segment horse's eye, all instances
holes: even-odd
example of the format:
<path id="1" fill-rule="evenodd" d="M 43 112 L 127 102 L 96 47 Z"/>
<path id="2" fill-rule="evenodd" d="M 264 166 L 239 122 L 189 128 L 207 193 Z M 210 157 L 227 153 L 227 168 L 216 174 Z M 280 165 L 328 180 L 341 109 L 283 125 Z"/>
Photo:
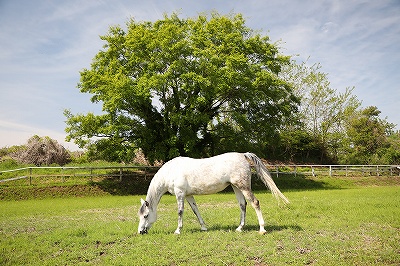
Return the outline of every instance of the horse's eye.
<path id="1" fill-rule="evenodd" d="M 143 218 L 147 219 L 148 218 L 148 214 L 143 216 L 145 217 Z"/>

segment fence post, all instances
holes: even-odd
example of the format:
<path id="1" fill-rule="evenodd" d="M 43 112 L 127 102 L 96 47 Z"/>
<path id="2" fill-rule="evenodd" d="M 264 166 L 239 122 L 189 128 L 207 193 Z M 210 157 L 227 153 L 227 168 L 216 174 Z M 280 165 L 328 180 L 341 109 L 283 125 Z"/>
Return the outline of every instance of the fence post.
<path id="1" fill-rule="evenodd" d="M 376 168 L 377 176 L 381 176 L 379 174 L 379 166 L 377 164 Z"/>
<path id="2" fill-rule="evenodd" d="M 276 166 L 276 175 L 278 179 L 279 176 L 279 166 Z"/>
<path id="3" fill-rule="evenodd" d="M 123 174 L 122 168 L 120 168 L 120 182 L 122 182 L 122 172 Z"/>
<path id="4" fill-rule="evenodd" d="M 294 168 L 294 172 L 296 178 L 297 176 L 297 166 L 295 164 Z"/>
<path id="5" fill-rule="evenodd" d="M 32 185 L 32 168 L 29 168 L 29 185 Z"/>
<path id="6" fill-rule="evenodd" d="M 315 177 L 315 171 L 313 166 L 311 166 L 312 174 L 313 177 Z"/>
<path id="7" fill-rule="evenodd" d="M 332 165 L 329 165 L 329 176 L 332 177 Z"/>

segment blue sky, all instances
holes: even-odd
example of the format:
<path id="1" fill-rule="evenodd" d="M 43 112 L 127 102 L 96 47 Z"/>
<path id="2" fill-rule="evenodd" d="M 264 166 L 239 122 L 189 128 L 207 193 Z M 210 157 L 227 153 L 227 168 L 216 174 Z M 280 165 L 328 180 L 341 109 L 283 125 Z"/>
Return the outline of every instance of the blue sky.
<path id="1" fill-rule="evenodd" d="M 275 0 L 218 1 L 214 0 L 199 1 L 167 0 L 160 1 L 112 0 L 37 0 L 33 1 L 17 0 L 0 0 L 0 147 L 24 144 L 28 138 L 34 135 L 49 136 L 57 140 L 69 149 L 76 149 L 73 143 L 65 143 L 65 120 L 63 109 L 69 109 L 74 113 L 100 112 L 101 107 L 90 103 L 90 95 L 80 93 L 76 86 L 80 79 L 79 71 L 90 66 L 91 60 L 101 48 L 103 44 L 98 35 L 106 34 L 110 26 L 118 24 L 124 26 L 126 21 L 131 17 L 141 21 L 154 21 L 162 18 L 164 13 L 178 12 L 181 17 L 193 17 L 203 12 L 217 11 L 222 14 L 232 13 L 242 13 L 246 20 L 247 26 L 269 36 L 273 42 L 281 41 L 281 53 L 288 55 L 297 55 L 299 61 L 309 58 L 309 64 L 321 63 L 323 72 L 329 73 L 330 86 L 338 91 L 344 91 L 346 87 L 355 87 L 354 93 L 365 106 L 375 105 L 382 111 L 381 116 L 400 128 L 400 0 L 365 1 L 341 0 L 326 1 L 304 0 L 299 1 Z"/>

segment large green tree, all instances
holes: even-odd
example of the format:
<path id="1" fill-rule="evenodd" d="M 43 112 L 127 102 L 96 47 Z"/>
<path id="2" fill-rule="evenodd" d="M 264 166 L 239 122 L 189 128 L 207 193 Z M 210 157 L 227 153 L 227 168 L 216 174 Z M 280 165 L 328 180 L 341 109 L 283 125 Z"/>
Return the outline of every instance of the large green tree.
<path id="1" fill-rule="evenodd" d="M 81 147 L 90 147 L 95 150 L 109 150 L 109 157 L 115 160 L 124 158 L 133 148 L 140 147 L 150 160 L 166 160 L 179 155 L 199 156 L 210 155 L 228 150 L 251 150 L 258 146 L 266 145 L 273 140 L 282 124 L 297 110 L 298 101 L 289 84 L 280 77 L 282 66 L 289 63 L 290 58 L 279 53 L 277 46 L 271 43 L 268 37 L 258 33 L 245 26 L 245 21 L 240 14 L 222 15 L 214 13 L 193 18 L 181 19 L 176 13 L 154 22 L 144 22 L 131 19 L 127 22 L 126 29 L 116 25 L 110 28 L 108 34 L 100 37 L 105 43 L 102 50 L 94 57 L 91 68 L 81 71 L 81 80 L 78 86 L 81 92 L 92 94 L 91 102 L 102 103 L 103 113 L 98 116 L 92 113 L 75 115 L 66 109 L 67 125 L 67 140 L 73 140 Z"/>

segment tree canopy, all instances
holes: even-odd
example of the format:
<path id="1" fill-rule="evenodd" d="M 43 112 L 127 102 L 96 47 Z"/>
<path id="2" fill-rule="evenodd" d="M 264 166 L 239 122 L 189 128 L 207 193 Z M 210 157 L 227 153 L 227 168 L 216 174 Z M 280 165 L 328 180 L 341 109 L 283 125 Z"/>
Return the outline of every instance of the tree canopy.
<path id="1" fill-rule="evenodd" d="M 141 148 L 150 160 L 165 160 L 181 155 L 197 157 L 219 153 L 230 150 L 263 150 L 267 144 L 273 142 L 281 129 L 297 111 L 299 100 L 294 94 L 291 85 L 281 77 L 282 67 L 289 63 L 290 58 L 281 54 L 275 44 L 271 43 L 268 37 L 260 34 L 245 26 L 245 21 L 240 14 L 224 16 L 214 13 L 193 18 L 181 19 L 176 13 L 154 22 L 129 20 L 125 29 L 119 26 L 110 27 L 108 34 L 100 37 L 105 43 L 102 50 L 94 57 L 91 68 L 81 71 L 81 79 L 78 87 L 82 92 L 92 94 L 91 102 L 102 103 L 103 114 L 97 115 L 91 113 L 73 115 L 70 110 L 65 111 L 67 127 L 67 140 L 73 140 L 82 148 L 87 147 L 95 153 L 100 151 L 111 159 L 122 160 L 130 155 L 135 148 Z"/>
<path id="2" fill-rule="evenodd" d="M 221 15 L 217 13 L 203 14 L 196 17 L 182 19 L 176 13 L 154 22 L 129 19 L 125 27 L 111 26 L 107 34 L 100 37 L 104 42 L 104 47 L 94 56 L 90 69 L 83 69 L 78 87 L 81 92 L 92 95 L 91 101 L 102 105 L 102 113 L 73 114 L 70 110 L 65 110 L 67 139 L 88 150 L 89 157 L 114 161 L 131 161 L 137 150 L 141 149 L 149 161 L 165 161 L 178 156 L 205 157 L 229 151 L 251 151 L 270 159 L 287 160 L 307 162 L 356 164 L 373 163 L 400 163 L 400 133 L 393 131 L 394 125 L 379 117 L 380 111 L 374 105 L 360 110 L 361 102 L 352 93 L 354 88 L 346 88 L 342 93 L 331 87 L 327 73 L 322 72 L 319 64 L 309 65 L 305 62 L 299 64 L 291 58 L 280 53 L 278 44 L 272 43 L 268 37 L 247 27 L 241 14 Z"/>

